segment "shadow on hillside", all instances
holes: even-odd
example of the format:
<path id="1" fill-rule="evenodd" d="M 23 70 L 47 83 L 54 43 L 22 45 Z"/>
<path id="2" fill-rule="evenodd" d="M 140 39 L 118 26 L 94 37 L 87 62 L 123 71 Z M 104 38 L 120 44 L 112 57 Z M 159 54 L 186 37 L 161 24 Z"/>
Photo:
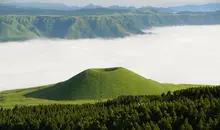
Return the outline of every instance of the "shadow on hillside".
<path id="1" fill-rule="evenodd" d="M 24 96 L 28 98 L 35 98 L 39 99 L 52 100 L 56 100 L 54 99 L 50 96 L 52 95 L 47 93 L 50 92 L 53 88 L 54 87 L 55 87 L 60 84 L 55 84 L 57 85 L 53 85 L 46 88 L 41 88 L 35 91 L 25 94 Z"/>
<path id="2" fill-rule="evenodd" d="M 48 87 L 46 88 L 41 88 L 35 91 L 28 93 L 24 95 L 27 98 L 31 98 L 47 100 L 60 101 L 68 101 L 85 100 L 100 100 L 100 98 L 99 97 L 95 98 L 97 97 L 92 97 L 88 95 L 76 96 L 78 95 L 72 94 L 71 90 L 72 91 L 77 92 L 77 89 L 67 90 L 63 90 L 63 86 L 65 85 L 65 82 L 62 82 Z"/>
<path id="3" fill-rule="evenodd" d="M 87 95 L 83 95 L 83 94 L 79 96 L 79 95 L 72 94 L 71 90 L 72 91 L 77 92 L 77 89 L 67 90 L 62 91 L 61 87 L 62 89 L 65 84 L 65 82 L 62 82 L 57 84 L 46 88 L 41 88 L 35 91 L 28 93 L 24 95 L 27 98 L 31 98 L 47 100 L 60 101 L 68 101 L 85 100 L 99 100 L 103 99 L 99 96 L 95 97 L 96 96 L 90 96 L 89 94 Z M 100 95 L 99 93 L 98 95 Z"/>

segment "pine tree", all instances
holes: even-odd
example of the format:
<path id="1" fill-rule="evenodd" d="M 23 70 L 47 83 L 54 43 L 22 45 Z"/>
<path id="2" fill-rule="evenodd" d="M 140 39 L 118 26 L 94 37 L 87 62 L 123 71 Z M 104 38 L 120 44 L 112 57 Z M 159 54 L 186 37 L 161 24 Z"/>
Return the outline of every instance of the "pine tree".
<path id="1" fill-rule="evenodd" d="M 163 118 L 163 119 L 159 121 L 159 123 L 160 129 L 167 130 L 172 130 L 172 127 L 169 121 L 168 120 Z"/>
<path id="2" fill-rule="evenodd" d="M 200 120 L 197 125 L 197 128 L 200 130 L 202 130 L 204 128 L 204 124 L 202 120 Z"/>
<path id="3" fill-rule="evenodd" d="M 152 130 L 152 129 L 149 123 L 145 124 L 142 124 L 142 129 L 145 130 Z"/>
<path id="4" fill-rule="evenodd" d="M 193 127 L 189 124 L 188 119 L 189 118 L 185 118 L 184 123 L 185 124 L 181 125 L 180 130 L 193 130 Z"/>

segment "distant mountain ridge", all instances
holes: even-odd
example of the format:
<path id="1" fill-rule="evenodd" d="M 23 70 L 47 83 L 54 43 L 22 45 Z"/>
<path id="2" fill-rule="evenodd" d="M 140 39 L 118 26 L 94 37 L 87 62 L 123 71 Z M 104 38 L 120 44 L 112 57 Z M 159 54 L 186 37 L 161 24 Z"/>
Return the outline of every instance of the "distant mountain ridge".
<path id="1" fill-rule="evenodd" d="M 176 12 L 186 11 L 193 12 L 211 12 L 220 10 L 220 3 L 209 3 L 211 4 L 197 5 L 188 5 L 180 6 L 170 7 L 168 8 Z"/>
<path id="2" fill-rule="evenodd" d="M 50 38 L 73 39 L 98 38 L 120 38 L 132 35 L 139 34 L 146 34 L 141 30 L 148 28 L 160 26 L 190 25 L 207 25 L 220 24 L 220 12 L 198 13 L 197 12 L 193 13 L 188 12 L 176 13 L 162 13 L 155 10 L 127 11 L 107 9 L 88 9 L 72 11 L 50 11 L 44 10 L 41 12 L 34 10 L 13 10 L 6 8 L 7 9 L 0 8 L 0 23 L 0 41 L 6 42 L 7 41 L 17 41 L 33 39 L 38 38 Z"/>
<path id="3" fill-rule="evenodd" d="M 151 7 L 146 7 L 138 9 L 133 9 L 131 6 L 130 9 L 116 9 L 118 8 L 122 8 L 117 6 L 111 7 L 113 9 L 105 8 L 101 8 L 97 6 L 93 5 L 89 5 L 83 9 L 73 10 L 59 10 L 45 9 L 23 8 L 17 8 L 13 6 L 0 4 L 0 41 L 6 42 L 7 41 L 17 41 L 26 40 L 45 37 L 48 38 L 74 39 L 95 38 L 120 38 L 136 34 L 146 34 L 141 30 L 148 28 L 159 26 L 189 25 L 207 25 L 220 24 L 220 12 L 182 12 L 174 13 L 162 8 L 165 11 L 159 11 L 158 9 Z"/>
<path id="4" fill-rule="evenodd" d="M 48 10 L 46 9 L 53 10 L 74 10 L 87 9 L 91 9 L 104 8 L 106 8 L 98 5 L 90 4 L 83 6 L 69 6 L 65 4 L 61 3 L 41 3 L 35 2 L 33 3 L 3 3 L 2 5 L 10 6 L 18 8 L 25 8 L 40 9 L 44 9 Z M 118 8 L 117 9 L 121 8 L 120 7 Z M 123 9 L 128 9 L 126 8 L 125 8 Z M 116 7 L 118 6 L 114 6 Z M 117 8 L 115 8 L 113 8 L 115 9 Z"/>
<path id="5" fill-rule="evenodd" d="M 59 3 L 45 3 L 35 2 L 31 2 L 29 3 L 3 3 L 2 5 L 10 6 L 18 8 L 27 8 L 38 9 L 42 9 L 57 10 L 76 10 L 81 8 L 77 6 L 69 6 L 65 4 Z"/>
<path id="6" fill-rule="evenodd" d="M 47 3 L 33 2 L 35 3 L 29 2 L 31 3 L 5 3 L 2 5 L 6 5 L 13 6 L 19 8 L 27 8 L 44 9 L 61 10 L 71 10 L 88 9 L 104 8 L 113 9 L 120 9 L 133 10 L 145 8 L 151 7 L 152 6 L 146 6 L 138 8 L 131 6 L 129 7 L 125 6 L 113 5 L 108 7 L 104 7 L 99 5 L 89 4 L 85 6 L 69 6 L 65 4 L 61 3 Z M 220 3 L 208 3 L 210 4 L 196 5 L 187 5 L 168 7 L 153 7 L 154 8 L 160 10 L 158 11 L 167 12 L 180 12 L 184 11 L 195 12 L 209 12 L 216 11 L 220 10 Z"/>

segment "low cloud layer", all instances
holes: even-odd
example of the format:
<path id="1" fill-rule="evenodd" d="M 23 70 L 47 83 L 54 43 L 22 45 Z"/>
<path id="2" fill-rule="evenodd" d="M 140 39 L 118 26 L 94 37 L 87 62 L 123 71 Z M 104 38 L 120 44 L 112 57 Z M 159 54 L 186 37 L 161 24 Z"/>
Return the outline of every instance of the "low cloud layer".
<path id="1" fill-rule="evenodd" d="M 219 35 L 220 33 L 220 25 L 216 26 L 191 26 L 171 27 L 155 28 L 151 30 L 155 35 L 150 35 L 134 36 L 121 39 L 109 40 L 96 39 L 90 40 L 49 40 L 45 39 L 20 42 L 0 43 L 0 91 L 5 90 L 19 88 L 23 88 L 48 84 L 63 81 L 88 68 L 113 67 L 120 66 L 125 67 L 138 73 L 148 78 L 162 82 L 171 83 L 216 84 L 220 84 L 220 43 Z"/>

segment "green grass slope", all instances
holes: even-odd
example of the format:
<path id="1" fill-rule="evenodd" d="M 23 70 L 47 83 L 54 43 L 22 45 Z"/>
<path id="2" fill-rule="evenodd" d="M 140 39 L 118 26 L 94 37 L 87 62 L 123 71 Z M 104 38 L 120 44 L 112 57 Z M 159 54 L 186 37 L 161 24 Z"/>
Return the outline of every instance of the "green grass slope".
<path id="1" fill-rule="evenodd" d="M 4 41 L 13 40 L 24 40 L 33 38 L 37 38 L 38 36 L 37 31 L 36 33 L 36 28 L 34 27 L 29 23 L 27 23 L 21 19 L 19 21 L 14 19 L 10 19 L 2 20 L 0 15 L 0 40 Z"/>
<path id="2" fill-rule="evenodd" d="M 180 85 L 173 84 L 169 84 L 159 83 L 155 81 L 145 78 L 131 71 L 124 68 L 111 68 L 107 69 L 89 69 L 84 71 L 70 79 L 61 83 L 39 87 L 23 89 L 12 90 L 0 92 L 0 107 L 7 108 L 11 108 L 17 105 L 38 105 L 61 104 L 74 104 L 93 103 L 101 101 L 105 101 L 109 99 L 113 99 L 115 97 L 123 95 L 158 95 L 164 92 L 172 91 L 194 87 L 200 87 L 208 85 L 201 85 L 179 84 Z"/>
<path id="3" fill-rule="evenodd" d="M 50 87 L 50 85 L 48 86 L 37 87 L 25 89 L 10 90 L 2 92 L 0 92 L 0 109 L 1 107 L 6 108 L 11 108 L 15 106 L 16 105 L 22 106 L 39 105 L 59 104 L 75 104 L 94 103 L 98 101 L 96 100 L 86 100 L 68 101 L 61 101 L 49 100 L 34 98 L 26 97 L 25 95 L 32 92 L 40 90 L 44 88 Z M 104 100 L 98 100 L 101 101 L 106 101 Z"/>
<path id="4" fill-rule="evenodd" d="M 108 99 L 96 100 L 91 100 L 93 99 L 87 100 L 75 100 L 61 101 L 42 99 L 30 97 L 27 97 L 26 95 L 31 93 L 47 88 L 52 86 L 50 85 L 48 86 L 36 87 L 32 88 L 22 89 L 12 90 L 1 92 L 0 93 L 0 107 L 7 108 L 11 108 L 15 106 L 16 105 L 22 106 L 39 105 L 59 104 L 75 104 L 94 103 L 102 101 L 106 101 Z M 204 85 L 193 85 L 187 84 L 189 85 L 180 84 L 182 85 L 170 84 L 160 84 L 163 86 L 168 90 L 173 91 L 181 89 L 189 88 L 194 87 L 201 87 Z"/>
<path id="5" fill-rule="evenodd" d="M 43 99 L 56 100 L 93 100 L 108 99 L 123 95 L 155 95 L 160 94 L 168 90 L 157 82 L 143 77 L 129 70 L 120 67 L 120 68 L 97 69 L 89 69 L 82 72 L 68 80 L 57 84 L 53 86 L 33 92 L 26 95 L 28 97 Z"/>

